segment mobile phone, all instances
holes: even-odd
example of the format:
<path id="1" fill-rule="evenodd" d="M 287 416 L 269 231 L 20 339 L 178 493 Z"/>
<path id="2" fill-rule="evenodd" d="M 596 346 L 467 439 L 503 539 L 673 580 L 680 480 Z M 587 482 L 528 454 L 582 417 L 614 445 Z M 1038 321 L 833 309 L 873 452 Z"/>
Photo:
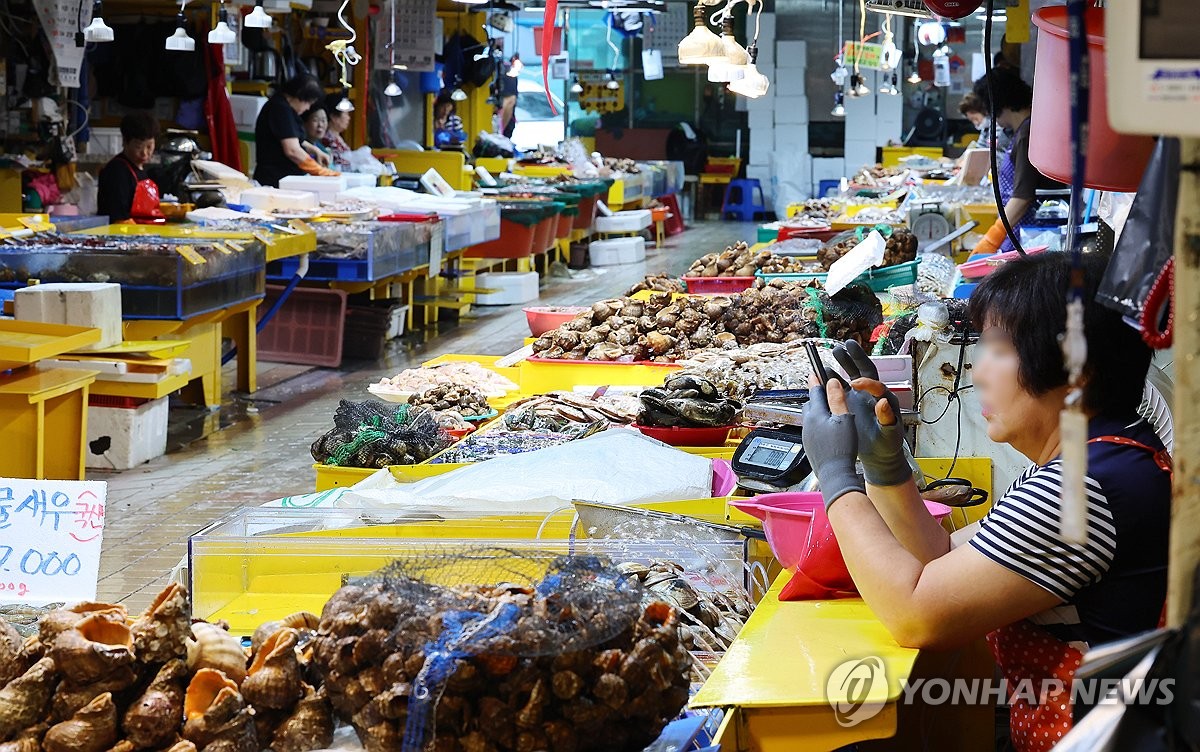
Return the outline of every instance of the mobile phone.
<path id="1" fill-rule="evenodd" d="M 830 376 L 820 356 L 816 344 L 810 341 L 805 341 L 805 348 L 814 372 L 819 380 L 822 387 L 827 386 Z"/>

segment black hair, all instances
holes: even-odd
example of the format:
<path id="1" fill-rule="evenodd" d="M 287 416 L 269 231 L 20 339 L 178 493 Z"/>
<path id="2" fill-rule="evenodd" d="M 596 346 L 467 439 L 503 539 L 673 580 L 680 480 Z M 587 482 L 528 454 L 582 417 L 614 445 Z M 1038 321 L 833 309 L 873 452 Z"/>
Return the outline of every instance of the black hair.
<path id="1" fill-rule="evenodd" d="M 988 76 L 983 77 L 973 83 L 973 93 L 982 102 L 983 112 L 991 117 L 995 117 L 1007 109 L 1015 112 L 1032 108 L 1033 89 L 1021 77 L 1016 69 L 1005 67 L 992 69 L 990 76 L 991 85 L 989 92 Z"/>
<path id="2" fill-rule="evenodd" d="M 1068 253 L 1045 252 L 1004 264 L 980 283 L 969 299 L 972 327 L 981 332 L 986 325 L 1000 327 L 1011 337 L 1019 358 L 1018 380 L 1022 389 L 1039 396 L 1068 383 L 1059 338 L 1066 327 L 1066 306 L 1072 271 Z M 1096 302 L 1097 291 L 1108 261 L 1101 253 L 1084 255 L 1083 272 L 1084 324 L 1088 355 L 1084 371 L 1084 408 L 1092 412 L 1118 418 L 1130 417 L 1140 404 L 1152 353 L 1137 331 L 1123 321 L 1121 314 Z"/>
<path id="3" fill-rule="evenodd" d="M 311 105 L 321 100 L 324 96 L 324 89 L 316 78 L 306 73 L 300 73 L 284 83 L 281 89 L 282 93 L 297 100 Z"/>
<path id="4" fill-rule="evenodd" d="M 314 105 L 307 110 L 302 116 L 302 121 L 307 122 L 311 117 L 315 116 L 318 112 L 322 112 L 328 114 L 329 110 L 322 105 Z"/>
<path id="5" fill-rule="evenodd" d="M 160 132 L 159 122 L 151 114 L 145 111 L 135 111 L 124 116 L 120 124 L 120 130 L 123 140 L 127 142 L 138 140 L 149 140 L 157 138 Z"/>
<path id="6" fill-rule="evenodd" d="M 335 93 L 329 94 L 324 98 L 324 108 L 329 115 L 332 116 L 337 112 L 337 106 L 348 94 L 344 91 L 340 91 Z"/>

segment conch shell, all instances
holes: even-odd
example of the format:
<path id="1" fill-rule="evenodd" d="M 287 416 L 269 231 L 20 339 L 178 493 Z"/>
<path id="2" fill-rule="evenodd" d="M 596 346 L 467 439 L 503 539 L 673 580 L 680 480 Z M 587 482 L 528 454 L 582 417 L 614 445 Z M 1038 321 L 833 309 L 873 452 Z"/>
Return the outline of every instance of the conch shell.
<path id="1" fill-rule="evenodd" d="M 78 686 L 96 682 L 109 676 L 121 667 L 130 665 L 134 661 L 132 633 L 123 622 L 110 621 L 105 614 L 92 614 L 57 636 L 51 646 L 50 655 L 58 669 L 68 680 Z"/>
<path id="2" fill-rule="evenodd" d="M 183 736 L 196 745 L 197 749 L 212 752 L 259 752 L 253 718 L 235 684 L 219 670 L 205 668 L 197 671 L 187 689 L 184 704 L 185 719 Z"/>
<path id="3" fill-rule="evenodd" d="M 160 747 L 175 738 L 184 709 L 184 687 L 187 676 L 187 670 L 183 660 L 175 659 L 164 664 L 146 690 L 127 710 L 123 719 L 123 728 L 127 738 L 137 747 Z"/>
<path id="4" fill-rule="evenodd" d="M 58 679 L 53 660 L 49 658 L 42 658 L 19 677 L 8 683 L 0 692 L 0 740 L 6 740 L 19 731 L 33 725 L 44 718 L 51 697 Z"/>
<path id="5" fill-rule="evenodd" d="M 127 621 L 127 610 L 123 605 L 100 602 L 84 602 L 65 609 L 56 609 L 43 616 L 39 622 L 39 637 L 42 644 L 49 646 L 53 644 L 57 636 L 62 632 L 75 626 L 89 616 L 100 614 L 109 620 L 123 623 Z"/>
<path id="6" fill-rule="evenodd" d="M 323 749 L 331 745 L 334 731 L 334 722 L 331 707 L 325 695 L 324 688 L 314 690 L 310 685 L 304 685 L 305 695 L 299 701 L 291 715 L 280 724 L 273 737 L 271 745 L 272 752 L 306 752 L 310 750 Z"/>
<path id="7" fill-rule="evenodd" d="M 47 732 L 42 744 L 44 752 L 105 752 L 117 742 L 117 710 L 110 693 L 104 693 L 79 710 L 71 719 L 51 727 Z"/>
<path id="8" fill-rule="evenodd" d="M 196 745 L 190 741 L 186 740 L 181 740 L 166 750 L 164 752 L 198 752 Z"/>
<path id="9" fill-rule="evenodd" d="M 68 720 L 78 711 L 104 692 L 118 693 L 134 685 L 137 681 L 137 676 L 131 665 L 117 667 L 112 673 L 96 682 L 80 686 L 67 681 L 62 683 L 54 695 L 51 708 L 51 719 L 56 722 Z"/>
<path id="10" fill-rule="evenodd" d="M 0 618 L 0 688 L 22 674 L 28 667 L 24 649 L 24 639 L 14 627 L 2 618 Z"/>
<path id="11" fill-rule="evenodd" d="M 11 742 L 0 743 L 0 752 L 42 752 L 41 741 L 48 727 L 45 723 L 21 731 Z"/>
<path id="12" fill-rule="evenodd" d="M 160 593 L 146 611 L 133 622 L 131 629 L 138 659 L 144 663 L 162 663 L 185 655 L 190 626 L 190 605 L 187 590 L 177 583 L 172 583 Z"/>
<path id="13" fill-rule="evenodd" d="M 216 625 L 200 621 L 190 627 L 194 639 L 187 641 L 187 663 L 190 670 L 195 671 L 206 668 L 215 669 L 222 672 L 239 687 L 246 676 L 246 655 L 239 638 Z"/>
<path id="14" fill-rule="evenodd" d="M 285 628 L 276 632 L 266 640 L 256 654 L 241 687 L 242 694 L 252 706 L 276 710 L 290 710 L 303 694 L 300 666 L 296 650 L 299 635 L 295 629 Z"/>
<path id="15" fill-rule="evenodd" d="M 285 628 L 290 628 L 299 631 L 305 630 L 314 631 L 318 628 L 320 620 L 318 616 L 309 612 L 296 612 L 279 620 L 264 623 L 257 628 L 252 636 L 251 647 L 253 652 L 257 653 L 262 644 L 274 633 Z"/>

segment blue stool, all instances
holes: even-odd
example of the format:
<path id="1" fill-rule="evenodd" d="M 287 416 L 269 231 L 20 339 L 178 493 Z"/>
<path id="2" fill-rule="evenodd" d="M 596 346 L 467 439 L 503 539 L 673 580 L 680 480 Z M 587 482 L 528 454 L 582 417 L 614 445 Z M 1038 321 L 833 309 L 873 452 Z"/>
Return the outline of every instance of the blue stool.
<path id="1" fill-rule="evenodd" d="M 766 215 L 765 199 L 759 179 L 734 179 L 729 182 L 725 192 L 722 209 L 722 218 L 726 217 L 731 214 L 741 221 L 753 221 L 756 214 Z"/>
<path id="2" fill-rule="evenodd" d="M 836 179 L 820 180 L 818 184 L 818 198 L 828 197 L 832 195 L 836 196 L 839 191 L 840 180 Z"/>

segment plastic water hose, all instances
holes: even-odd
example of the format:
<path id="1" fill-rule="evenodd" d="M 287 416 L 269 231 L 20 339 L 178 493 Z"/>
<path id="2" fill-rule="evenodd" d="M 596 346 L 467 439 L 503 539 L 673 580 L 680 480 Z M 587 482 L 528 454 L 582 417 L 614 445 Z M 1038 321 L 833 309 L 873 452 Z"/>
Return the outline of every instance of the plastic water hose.
<path id="1" fill-rule="evenodd" d="M 306 275 L 309 269 L 309 253 L 300 254 L 298 268 L 280 295 L 268 310 L 256 323 L 256 333 L 262 332 Z M 222 357 L 221 364 L 225 365 L 237 357 L 238 351 L 235 346 Z"/>

